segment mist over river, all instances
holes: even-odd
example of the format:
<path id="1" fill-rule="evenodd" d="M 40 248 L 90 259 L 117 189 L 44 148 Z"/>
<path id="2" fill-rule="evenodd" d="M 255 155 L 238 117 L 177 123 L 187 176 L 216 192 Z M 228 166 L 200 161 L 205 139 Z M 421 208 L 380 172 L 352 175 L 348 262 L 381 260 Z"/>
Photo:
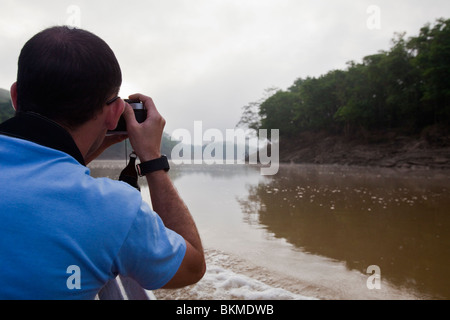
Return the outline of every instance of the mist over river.
<path id="1" fill-rule="evenodd" d="M 199 229 L 206 252 L 208 268 L 205 277 L 197 284 L 180 290 L 157 290 L 153 292 L 158 299 L 450 299 L 450 278 L 448 274 L 450 263 L 450 175 L 448 171 L 364 168 L 360 167 L 304 165 L 282 165 L 276 176 L 262 176 L 258 167 L 242 165 L 172 165 L 170 174 L 178 191 L 190 209 Z M 89 165 L 93 176 L 104 176 L 117 179 L 126 161 L 96 161 Z M 151 203 L 145 179 L 140 178 L 143 199 Z M 370 266 L 376 266 L 380 272 L 374 275 Z"/>

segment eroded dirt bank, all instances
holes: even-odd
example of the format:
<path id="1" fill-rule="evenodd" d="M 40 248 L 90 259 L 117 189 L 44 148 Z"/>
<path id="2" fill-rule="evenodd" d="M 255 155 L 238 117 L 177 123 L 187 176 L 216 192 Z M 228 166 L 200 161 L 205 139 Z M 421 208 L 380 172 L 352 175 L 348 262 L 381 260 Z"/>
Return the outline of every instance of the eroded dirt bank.
<path id="1" fill-rule="evenodd" d="M 286 163 L 331 164 L 367 166 L 432 169 L 450 169 L 450 136 L 446 131 L 431 129 L 413 137 L 401 135 L 389 132 L 373 135 L 335 136 L 319 133 L 306 133 L 294 140 L 286 141 L 280 140 L 280 161 Z"/>

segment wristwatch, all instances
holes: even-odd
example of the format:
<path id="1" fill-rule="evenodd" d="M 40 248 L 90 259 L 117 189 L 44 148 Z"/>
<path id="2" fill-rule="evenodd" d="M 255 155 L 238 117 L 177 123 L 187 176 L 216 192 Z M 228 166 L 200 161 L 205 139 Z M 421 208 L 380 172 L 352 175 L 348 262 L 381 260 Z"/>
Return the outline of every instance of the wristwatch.
<path id="1" fill-rule="evenodd" d="M 138 175 L 142 177 L 149 173 L 161 170 L 163 170 L 167 172 L 170 168 L 167 156 L 163 155 L 161 157 L 156 159 L 141 163 L 137 165 L 136 166 L 137 171 Z"/>

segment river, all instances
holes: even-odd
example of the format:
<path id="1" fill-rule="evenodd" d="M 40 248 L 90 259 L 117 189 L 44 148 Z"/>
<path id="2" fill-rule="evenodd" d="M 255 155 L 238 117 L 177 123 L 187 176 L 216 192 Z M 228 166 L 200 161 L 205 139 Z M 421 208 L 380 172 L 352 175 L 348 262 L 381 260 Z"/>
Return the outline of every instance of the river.
<path id="1" fill-rule="evenodd" d="M 450 172 L 309 165 L 282 165 L 276 176 L 261 176 L 259 168 L 245 165 L 173 165 L 170 174 L 177 189 L 194 216 L 205 248 L 207 260 L 207 274 L 198 284 L 177 290 L 157 290 L 153 293 L 159 299 L 430 299 L 450 299 L 450 278 L 448 274 L 450 262 Z M 90 166 L 93 176 L 106 176 L 116 180 L 126 161 L 95 161 Z M 143 199 L 151 203 L 145 179 L 140 178 Z M 367 269 L 373 265 L 377 269 Z"/>

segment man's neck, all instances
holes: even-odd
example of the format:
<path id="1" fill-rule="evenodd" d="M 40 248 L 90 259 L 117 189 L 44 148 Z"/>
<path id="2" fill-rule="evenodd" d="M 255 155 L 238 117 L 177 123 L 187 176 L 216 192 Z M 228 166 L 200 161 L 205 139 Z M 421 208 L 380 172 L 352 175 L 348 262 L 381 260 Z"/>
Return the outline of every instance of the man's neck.
<path id="1" fill-rule="evenodd" d="M 101 145 L 106 134 L 107 130 L 102 128 L 101 123 L 98 119 L 94 119 L 73 130 L 67 129 L 67 130 L 72 137 L 86 162 L 87 157 L 97 149 Z"/>

